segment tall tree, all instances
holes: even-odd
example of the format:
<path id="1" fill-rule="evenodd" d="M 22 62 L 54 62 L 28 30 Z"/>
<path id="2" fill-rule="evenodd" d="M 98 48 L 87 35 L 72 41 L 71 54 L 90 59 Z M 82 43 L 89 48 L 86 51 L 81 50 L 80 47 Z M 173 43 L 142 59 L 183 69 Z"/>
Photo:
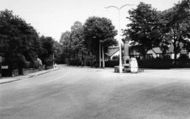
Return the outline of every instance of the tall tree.
<path id="1" fill-rule="evenodd" d="M 54 42 L 55 42 L 52 37 L 41 36 L 40 39 L 41 48 L 41 52 L 39 56 L 42 60 L 45 65 L 48 66 L 52 66 L 53 65 L 54 55 L 53 57 L 54 53 L 53 55 L 54 51 Z"/>
<path id="2" fill-rule="evenodd" d="M 152 7 L 151 5 L 141 2 L 137 7 L 138 8 L 129 11 L 129 15 L 131 15 L 127 18 L 132 22 L 129 24 L 128 25 L 128 29 L 127 29 L 123 32 L 127 39 L 127 37 L 130 37 L 134 44 L 138 44 L 141 48 L 141 52 L 144 56 L 145 55 L 147 51 L 153 47 L 158 46 L 159 46 L 162 38 L 161 29 L 160 29 L 162 24 L 160 22 L 160 12 L 153 8 Z"/>
<path id="3" fill-rule="evenodd" d="M 68 43 L 70 39 L 70 36 L 71 32 L 69 31 L 65 31 L 67 32 L 63 32 L 59 41 L 60 44 L 64 45 L 69 44 Z M 65 44 L 65 43 L 66 43 L 67 44 Z"/>
<path id="4" fill-rule="evenodd" d="M 70 62 L 70 63 L 75 62 L 74 64 L 78 64 L 79 66 L 79 64 L 83 65 L 87 64 L 85 62 L 87 57 L 86 57 L 88 53 L 88 49 L 85 47 L 84 40 L 84 31 L 83 33 L 84 29 L 82 23 L 78 21 L 76 21 L 73 25 L 72 27 L 71 25 L 71 31 L 67 31 L 62 34 L 60 41 L 62 44 L 64 53 L 63 51 L 63 53 L 64 59 L 68 59 L 66 60 Z"/>
<path id="5" fill-rule="evenodd" d="M 85 48 L 84 39 L 84 28 L 81 22 L 78 21 L 77 20 L 71 28 L 71 38 L 72 44 L 73 56 L 74 54 L 73 58 L 74 56 L 76 60 L 77 58 L 80 62 L 80 64 L 85 64 L 84 62 L 86 54 L 87 56 L 88 51 L 86 47 Z"/>
<path id="6" fill-rule="evenodd" d="M 60 40 L 61 41 L 59 41 L 63 48 L 63 50 L 62 57 L 64 61 L 62 62 L 66 62 L 67 59 L 69 59 L 71 52 L 71 32 L 69 31 L 65 31 L 67 32 L 62 33 Z"/>
<path id="7" fill-rule="evenodd" d="M 18 68 L 19 70 L 19 74 L 23 74 L 23 68 L 25 64 L 26 60 L 33 60 L 35 56 L 36 56 L 39 49 L 39 40 L 38 35 L 36 31 L 30 24 L 26 23 L 23 19 L 16 15 L 13 15 L 13 12 L 8 10 L 3 10 L 5 11 L 0 11 L 0 40 L 3 41 L 0 49 L 3 49 L 1 50 L 5 55 L 6 61 L 10 68 Z"/>
<path id="8" fill-rule="evenodd" d="M 114 38 L 117 34 L 117 32 L 110 19 L 97 17 L 91 17 L 87 19 L 84 25 L 84 36 L 85 42 L 87 46 L 87 47 L 96 57 L 97 62 L 100 57 L 99 56 L 99 45 L 101 42 L 101 44 L 104 48 L 104 50 L 107 50 L 108 47 L 117 43 L 115 39 Z"/>
<path id="9" fill-rule="evenodd" d="M 177 4 L 172 8 L 164 11 L 163 10 L 162 15 L 165 21 L 166 25 L 165 35 L 167 39 L 165 40 L 174 46 L 174 60 L 176 63 L 177 55 L 181 50 L 182 46 L 181 48 L 180 43 L 182 43 L 187 44 L 183 46 L 189 46 L 188 45 L 188 42 L 189 41 L 185 40 L 190 38 L 190 13 L 189 8 L 190 10 L 190 4 L 189 0 L 183 0 Z M 185 48 L 187 49 L 189 47 L 187 47 Z"/>
<path id="10" fill-rule="evenodd" d="M 56 63 L 61 63 L 61 59 L 62 61 L 61 57 L 62 58 L 61 56 L 63 52 L 63 50 L 62 46 L 59 42 L 55 41 L 54 40 L 53 46 L 54 58 Z"/>

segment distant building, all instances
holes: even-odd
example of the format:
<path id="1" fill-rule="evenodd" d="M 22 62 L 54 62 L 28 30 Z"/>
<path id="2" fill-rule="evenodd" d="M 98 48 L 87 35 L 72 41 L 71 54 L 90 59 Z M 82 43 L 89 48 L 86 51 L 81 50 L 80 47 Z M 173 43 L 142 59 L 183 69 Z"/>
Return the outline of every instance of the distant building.
<path id="1" fill-rule="evenodd" d="M 163 52 L 160 47 L 155 47 L 147 51 L 147 57 L 152 58 L 157 58 L 162 57 L 163 53 Z M 166 52 L 166 56 L 167 55 L 172 59 L 174 59 L 174 46 L 172 45 L 171 44 L 169 48 Z M 177 60 L 180 56 L 181 55 L 187 55 L 190 59 L 190 54 L 189 56 L 190 53 L 188 52 L 186 51 L 188 50 L 182 49 L 181 50 L 177 55 Z"/>
<path id="2" fill-rule="evenodd" d="M 147 51 L 146 55 L 146 59 L 153 58 L 162 58 L 163 56 L 163 52 L 161 48 L 159 47 L 155 47 Z M 107 53 L 105 53 L 106 57 L 106 60 L 112 60 L 117 57 L 118 59 L 119 57 L 119 47 L 117 46 L 111 46 L 113 47 L 109 47 Z M 143 56 L 140 51 L 141 51 L 141 47 L 139 45 L 135 45 L 133 46 L 129 46 L 129 56 L 131 57 L 135 57 L 141 59 L 143 59 Z M 171 45 L 170 46 L 166 51 L 166 55 L 172 59 L 174 59 L 174 47 L 175 46 Z M 182 48 L 182 50 L 177 54 L 177 58 L 181 57 L 179 56 L 182 55 L 187 55 L 190 59 L 190 52 L 189 52 L 186 50 Z"/>
<path id="3" fill-rule="evenodd" d="M 161 56 L 163 52 L 162 51 L 160 47 L 155 47 L 147 51 L 147 57 L 153 58 L 157 58 Z"/>
<path id="4" fill-rule="evenodd" d="M 108 60 L 113 60 L 114 57 L 119 57 L 119 47 L 117 46 L 111 46 L 110 48 L 109 46 L 107 53 L 105 53 L 107 61 Z"/>

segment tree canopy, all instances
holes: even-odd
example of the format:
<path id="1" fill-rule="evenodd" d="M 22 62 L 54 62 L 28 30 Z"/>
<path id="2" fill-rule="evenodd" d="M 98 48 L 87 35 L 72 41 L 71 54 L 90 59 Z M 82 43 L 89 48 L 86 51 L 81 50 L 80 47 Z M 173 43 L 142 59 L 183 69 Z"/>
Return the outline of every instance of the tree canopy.
<path id="1" fill-rule="evenodd" d="M 163 40 L 167 42 L 169 43 L 167 44 L 172 44 L 174 47 L 175 61 L 177 57 L 177 53 L 178 53 L 184 48 L 188 50 L 188 47 L 185 46 L 190 46 L 189 45 L 190 31 L 190 13 L 189 8 L 190 10 L 190 4 L 189 0 L 184 0 L 180 2 L 173 7 L 169 9 L 162 12 L 162 19 L 164 19 L 166 25 L 165 26 L 165 31 L 163 32 L 164 36 L 165 36 Z M 181 47 L 180 43 L 181 45 L 182 42 L 185 45 L 182 47 Z"/>
<path id="2" fill-rule="evenodd" d="M 175 60 L 176 58 L 176 54 L 179 53 L 182 47 L 179 45 L 182 43 L 186 44 L 186 49 L 189 41 L 186 39 L 189 39 L 190 33 L 190 8 L 190 4 L 189 0 L 182 0 L 182 1 L 176 4 L 171 8 L 167 10 L 161 11 L 159 11 L 152 7 L 151 5 L 147 4 L 141 2 L 137 7 L 138 8 L 129 11 L 129 15 L 131 15 L 127 18 L 132 22 L 128 24 L 128 28 L 126 29 L 124 34 L 126 38 L 130 37 L 131 41 L 141 47 L 142 54 L 146 54 L 147 50 L 148 50 L 154 47 L 161 47 L 164 52 L 172 45 L 174 46 Z"/>
<path id="3" fill-rule="evenodd" d="M 142 54 L 145 54 L 146 52 L 147 51 L 153 47 L 157 46 L 160 44 L 162 35 L 160 30 L 161 24 L 159 20 L 159 16 L 160 12 L 153 8 L 152 7 L 151 5 L 141 2 L 137 7 L 138 8 L 129 11 L 130 18 L 129 16 L 128 18 L 131 22 L 132 23 L 128 24 L 129 29 L 126 29 L 124 34 L 127 38 L 129 34 L 132 41 L 140 46 Z"/>
<path id="4" fill-rule="evenodd" d="M 2 43 L 0 48 L 3 53 L 4 53 L 6 60 L 7 63 L 10 64 L 10 67 L 17 67 L 19 63 L 17 62 L 23 62 L 22 65 L 25 62 L 20 60 L 27 60 L 32 61 L 34 56 L 36 56 L 39 49 L 39 46 L 38 35 L 36 31 L 31 25 L 27 23 L 21 18 L 19 16 L 13 15 L 13 12 L 8 10 L 5 10 L 0 12 L 0 38 Z"/>
<path id="5" fill-rule="evenodd" d="M 74 62 L 78 64 L 85 64 L 85 60 L 89 52 L 84 43 L 84 28 L 81 22 L 77 21 L 72 25 L 74 26 L 71 26 L 71 31 L 67 31 L 63 33 L 61 37 L 60 42 L 62 44 L 63 48 L 63 53 L 62 55 L 63 59 L 64 59 L 71 63 L 72 62 Z"/>
<path id="6" fill-rule="evenodd" d="M 107 50 L 108 47 L 117 43 L 115 39 L 114 38 L 117 34 L 117 32 L 110 19 L 98 17 L 91 17 L 87 19 L 84 25 L 84 36 L 85 42 L 87 46 L 92 53 L 98 57 L 98 53 L 99 43 L 101 42 L 105 49 L 103 50 Z"/>
<path id="7" fill-rule="evenodd" d="M 38 57 L 40 57 L 43 61 L 44 62 L 48 60 L 49 62 L 53 61 L 51 57 L 51 61 L 49 59 L 52 55 L 53 54 L 58 53 L 58 49 L 55 49 L 55 42 L 52 37 L 44 37 L 46 36 L 39 37 L 39 35 L 35 29 L 33 27 L 20 17 L 16 15 L 14 15 L 12 11 L 8 10 L 3 10 L 5 11 L 0 11 L 0 54 L 6 59 L 3 61 L 4 65 L 8 65 L 10 70 L 17 68 L 19 69 L 19 74 L 23 74 L 23 68 L 26 67 L 36 67 L 36 62 Z M 58 46 L 57 42 L 56 46 Z"/>

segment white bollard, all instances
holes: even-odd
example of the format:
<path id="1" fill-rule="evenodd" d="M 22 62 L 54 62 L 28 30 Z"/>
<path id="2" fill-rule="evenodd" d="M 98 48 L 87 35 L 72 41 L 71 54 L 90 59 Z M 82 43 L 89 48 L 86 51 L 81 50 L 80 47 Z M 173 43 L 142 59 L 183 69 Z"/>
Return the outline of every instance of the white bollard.
<path id="1" fill-rule="evenodd" d="M 136 59 L 137 58 L 131 58 L 130 63 L 130 71 L 133 73 L 137 73 L 138 71 L 138 63 Z"/>

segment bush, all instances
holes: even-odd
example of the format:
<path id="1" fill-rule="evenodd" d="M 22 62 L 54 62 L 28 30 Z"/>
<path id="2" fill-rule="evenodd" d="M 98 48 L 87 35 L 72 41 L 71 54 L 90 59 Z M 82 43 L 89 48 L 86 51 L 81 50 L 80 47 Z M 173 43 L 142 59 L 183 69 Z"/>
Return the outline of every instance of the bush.
<path id="1" fill-rule="evenodd" d="M 190 68 L 190 59 L 183 59 L 179 58 L 176 62 L 176 64 L 172 67 L 177 68 Z"/>
<path id="2" fill-rule="evenodd" d="M 170 59 L 162 59 L 159 58 L 155 59 L 145 59 L 138 61 L 138 64 L 140 68 L 146 68 L 161 69 L 167 69 L 172 67 L 172 60 Z"/>
<path id="3" fill-rule="evenodd" d="M 81 63 L 78 59 L 70 59 L 68 62 L 69 66 L 70 65 L 78 66 L 82 64 Z"/>
<path id="4" fill-rule="evenodd" d="M 45 59 L 43 64 L 45 65 L 45 69 L 48 69 L 53 68 L 53 61 L 52 57 L 48 57 L 50 58 Z"/>
<path id="5" fill-rule="evenodd" d="M 120 65 L 119 64 L 119 60 L 109 60 L 105 62 L 105 67 L 112 67 Z"/>

